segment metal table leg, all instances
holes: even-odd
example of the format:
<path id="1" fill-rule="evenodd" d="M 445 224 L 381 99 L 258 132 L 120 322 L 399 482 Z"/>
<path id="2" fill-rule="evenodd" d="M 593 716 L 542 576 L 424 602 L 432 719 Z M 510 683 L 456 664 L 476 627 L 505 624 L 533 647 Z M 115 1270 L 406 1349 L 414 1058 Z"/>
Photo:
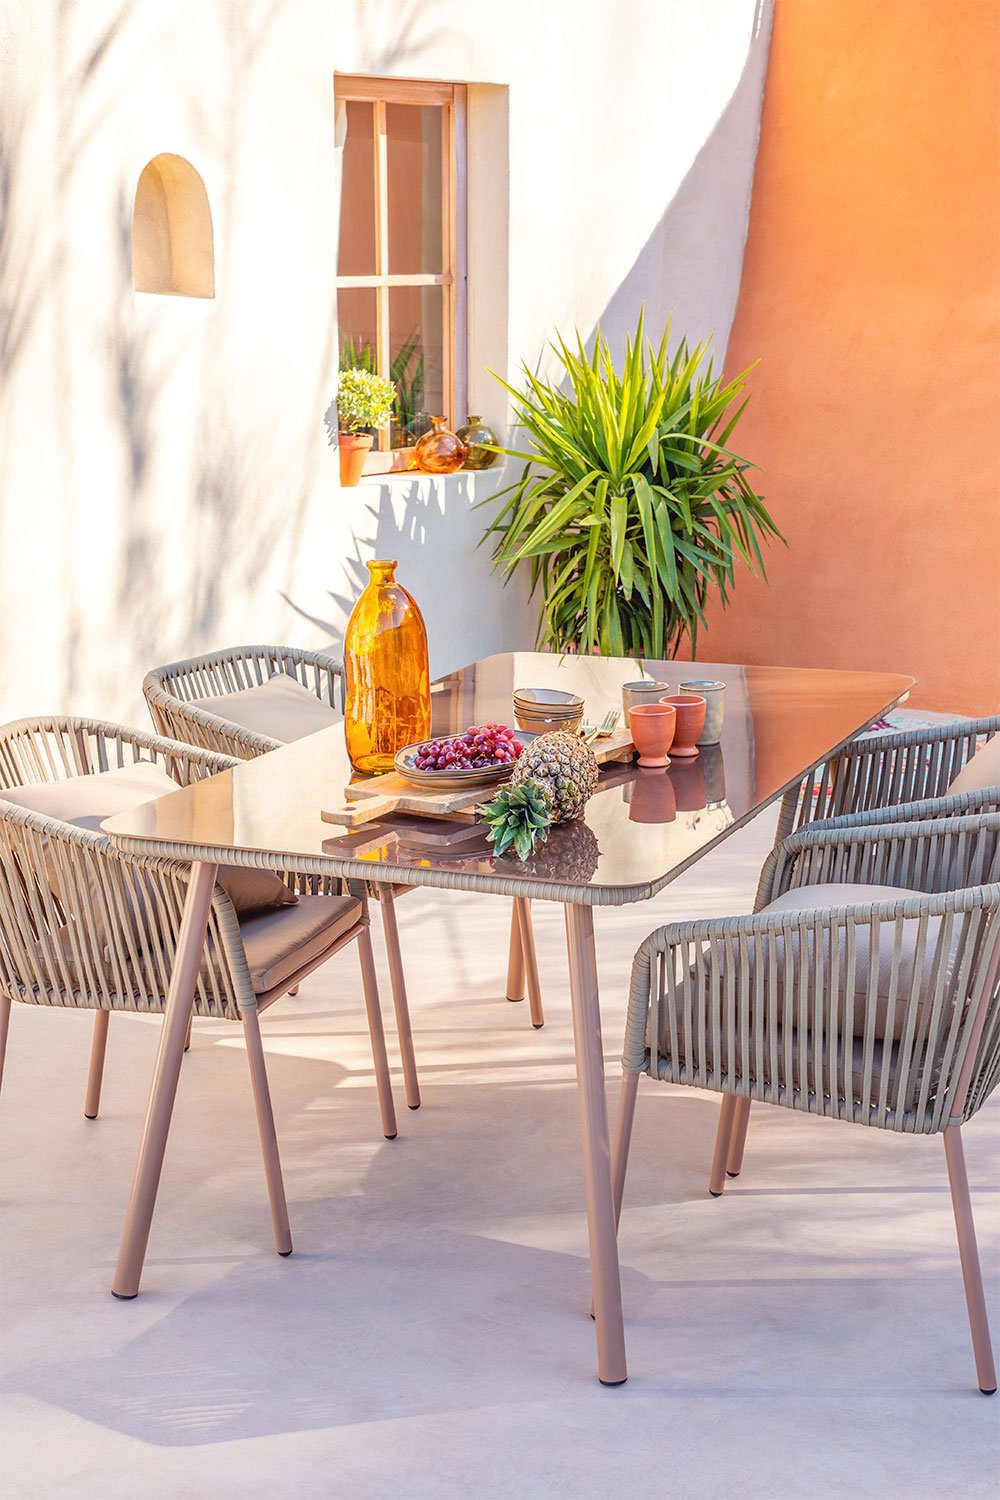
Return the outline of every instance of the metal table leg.
<path id="1" fill-rule="evenodd" d="M 622 1384 L 627 1376 L 614 1198 L 612 1188 L 609 1134 L 592 910 L 588 906 L 565 904 L 565 910 L 578 1092 L 580 1100 L 584 1175 L 598 1353 L 598 1374 L 602 1384 Z"/>
<path id="2" fill-rule="evenodd" d="M 113 1295 L 123 1300 L 137 1296 L 184 1050 L 185 1037 L 192 1012 L 195 986 L 202 955 L 218 865 L 195 862 L 187 894 L 169 988 L 137 1163 L 112 1288 Z"/>

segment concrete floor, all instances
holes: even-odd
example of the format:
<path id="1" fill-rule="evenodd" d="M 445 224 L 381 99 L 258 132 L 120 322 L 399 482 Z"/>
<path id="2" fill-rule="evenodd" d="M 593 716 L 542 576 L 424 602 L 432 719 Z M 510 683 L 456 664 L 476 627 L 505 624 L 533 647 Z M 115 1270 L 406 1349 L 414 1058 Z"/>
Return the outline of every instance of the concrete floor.
<path id="1" fill-rule="evenodd" d="M 264 1029 L 297 1253 L 285 1261 L 273 1254 L 240 1031 L 202 1022 L 187 1056 L 141 1298 L 117 1304 L 108 1293 L 159 1023 L 131 1017 L 113 1019 L 102 1118 L 89 1124 L 81 1112 L 91 1018 L 15 1007 L 2 1104 L 4 1500 L 176 1500 L 280 1495 L 296 1500 L 493 1500 L 642 1496 L 912 1500 L 996 1496 L 1000 1402 L 977 1394 L 941 1141 L 904 1139 L 760 1108 L 754 1113 L 743 1176 L 716 1202 L 705 1194 L 718 1100 L 647 1084 L 641 1091 L 621 1242 L 631 1381 L 617 1390 L 597 1385 L 560 912 L 536 908 L 548 1025 L 534 1033 L 525 1008 L 503 1001 L 507 908 L 490 898 L 415 893 L 399 905 L 426 1103 L 417 1115 L 402 1108 L 398 1140 L 381 1139 L 355 959 L 345 954 L 269 1014 Z M 761 818 L 649 905 L 597 914 L 612 1105 L 628 965 L 635 943 L 662 919 L 748 909 L 773 820 Z M 994 1326 L 1000 1336 L 999 1097 L 968 1128 L 967 1152 Z"/>

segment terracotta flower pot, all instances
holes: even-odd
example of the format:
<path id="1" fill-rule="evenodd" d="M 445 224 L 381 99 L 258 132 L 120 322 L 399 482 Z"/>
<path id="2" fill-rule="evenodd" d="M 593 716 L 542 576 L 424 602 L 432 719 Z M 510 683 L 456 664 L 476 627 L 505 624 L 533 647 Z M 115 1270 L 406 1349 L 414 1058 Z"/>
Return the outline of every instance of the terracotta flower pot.
<path id="1" fill-rule="evenodd" d="M 707 704 L 705 698 L 691 694 L 680 694 L 669 696 L 660 701 L 664 704 L 674 706 L 676 714 L 676 725 L 672 747 L 672 754 L 679 757 L 692 757 L 698 755 L 697 741 L 704 726 Z"/>
<path id="2" fill-rule="evenodd" d="M 634 746 L 639 753 L 639 766 L 647 768 L 664 767 L 670 764 L 667 752 L 671 749 L 677 716 L 674 706 L 665 702 L 633 706 L 629 712 L 629 722 Z"/>
<path id="3" fill-rule="evenodd" d="M 347 487 L 357 486 L 361 477 L 365 460 L 373 444 L 373 436 L 367 433 L 340 431 L 338 435 L 338 445 L 341 485 Z"/>

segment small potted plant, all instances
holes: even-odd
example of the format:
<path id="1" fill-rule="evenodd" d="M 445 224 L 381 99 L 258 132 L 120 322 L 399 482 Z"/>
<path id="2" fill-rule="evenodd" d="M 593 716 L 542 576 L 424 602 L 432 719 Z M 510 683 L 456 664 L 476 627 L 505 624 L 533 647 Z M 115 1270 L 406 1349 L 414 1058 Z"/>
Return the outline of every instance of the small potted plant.
<path id="1" fill-rule="evenodd" d="M 340 476 L 342 486 L 356 486 L 360 479 L 365 459 L 372 446 L 374 432 L 388 421 L 396 401 L 396 390 L 391 380 L 366 369 L 353 368 L 340 371 L 336 401 Z"/>

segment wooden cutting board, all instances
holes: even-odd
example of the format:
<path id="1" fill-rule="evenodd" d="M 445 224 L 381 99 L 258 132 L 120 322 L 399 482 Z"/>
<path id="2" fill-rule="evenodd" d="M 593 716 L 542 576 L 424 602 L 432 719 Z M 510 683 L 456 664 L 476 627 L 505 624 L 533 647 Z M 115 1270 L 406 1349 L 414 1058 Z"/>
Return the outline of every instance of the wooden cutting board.
<path id="1" fill-rule="evenodd" d="M 491 798 L 502 783 L 452 791 L 416 787 L 395 771 L 384 775 L 351 782 L 345 789 L 345 805 L 339 808 L 323 809 L 320 814 L 322 821 L 350 828 L 359 828 L 372 821 L 398 814 L 410 814 L 441 818 L 474 816 L 476 808 Z M 629 729 L 622 728 L 605 738 L 593 742 L 591 746 L 599 765 L 612 761 L 631 760 L 633 745 Z"/>

